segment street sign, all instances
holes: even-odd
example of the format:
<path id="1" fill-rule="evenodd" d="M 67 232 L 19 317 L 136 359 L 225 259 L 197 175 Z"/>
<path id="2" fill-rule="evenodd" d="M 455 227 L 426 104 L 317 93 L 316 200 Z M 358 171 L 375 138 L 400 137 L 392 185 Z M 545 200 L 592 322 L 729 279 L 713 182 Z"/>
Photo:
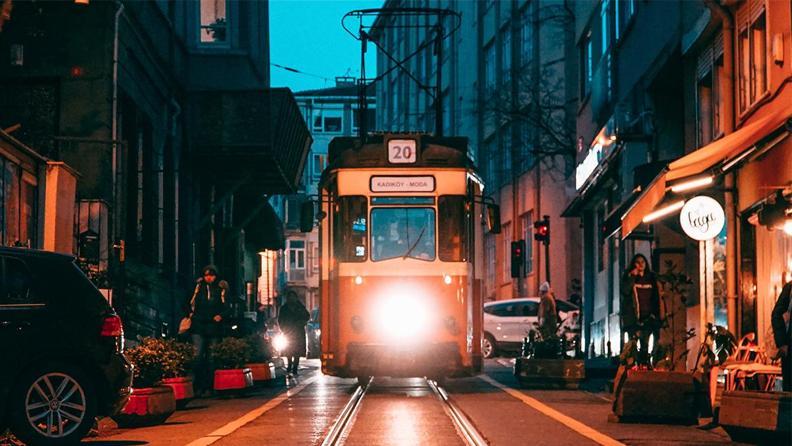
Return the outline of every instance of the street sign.
<path id="1" fill-rule="evenodd" d="M 682 208 L 680 214 L 680 224 L 685 233 L 694 240 L 702 241 L 709 240 L 717 236 L 722 230 L 725 223 L 725 213 L 720 203 L 711 197 L 705 196 L 697 196 L 687 201 Z"/>
<path id="2" fill-rule="evenodd" d="M 411 164 L 416 162 L 417 158 L 416 141 L 409 139 L 393 139 L 388 141 L 388 159 L 390 163 L 399 164 Z"/>

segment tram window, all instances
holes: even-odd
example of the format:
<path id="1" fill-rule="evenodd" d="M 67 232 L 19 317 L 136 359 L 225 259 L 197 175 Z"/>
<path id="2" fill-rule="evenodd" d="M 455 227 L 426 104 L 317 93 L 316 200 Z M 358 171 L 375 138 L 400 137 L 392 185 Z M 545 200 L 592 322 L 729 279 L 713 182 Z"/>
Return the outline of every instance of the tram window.
<path id="1" fill-rule="evenodd" d="M 365 262 L 367 247 L 367 198 L 360 196 L 341 196 L 336 201 L 333 224 L 334 232 L 333 242 L 334 248 L 334 255 L 339 262 Z"/>
<path id="2" fill-rule="evenodd" d="M 375 208 L 372 212 L 372 261 L 379 261 L 401 257 L 409 257 L 417 259 L 430 261 L 435 259 L 435 210 L 430 208 L 407 208 L 389 207 L 387 208 Z"/>
<path id="3" fill-rule="evenodd" d="M 440 217 L 439 221 L 438 242 L 440 260 L 450 262 L 459 262 L 466 261 L 468 257 L 467 248 L 468 244 L 466 239 L 467 237 L 466 224 L 469 220 L 468 211 L 466 208 L 466 196 L 441 196 L 438 200 L 438 208 Z"/>

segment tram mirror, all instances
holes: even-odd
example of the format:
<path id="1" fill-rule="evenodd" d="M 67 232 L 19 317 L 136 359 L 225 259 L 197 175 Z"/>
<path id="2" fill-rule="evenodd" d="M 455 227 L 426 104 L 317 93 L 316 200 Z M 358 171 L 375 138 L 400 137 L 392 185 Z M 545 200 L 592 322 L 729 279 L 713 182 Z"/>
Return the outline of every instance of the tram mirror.
<path id="1" fill-rule="evenodd" d="M 500 209 L 498 205 L 494 204 L 490 204 L 486 206 L 486 223 L 488 231 L 493 234 L 499 234 L 501 230 Z"/>
<path id="2" fill-rule="evenodd" d="M 300 211 L 300 231 L 304 233 L 311 232 L 313 228 L 314 224 L 314 205 L 313 201 L 309 200 L 302 203 Z"/>

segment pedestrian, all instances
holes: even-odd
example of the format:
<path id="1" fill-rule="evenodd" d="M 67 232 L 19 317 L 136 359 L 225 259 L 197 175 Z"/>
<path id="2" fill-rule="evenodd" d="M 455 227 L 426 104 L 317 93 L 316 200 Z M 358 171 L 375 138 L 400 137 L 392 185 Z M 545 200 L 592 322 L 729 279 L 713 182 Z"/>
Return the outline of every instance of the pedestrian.
<path id="1" fill-rule="evenodd" d="M 190 331 L 196 353 L 194 369 L 196 390 L 199 394 L 205 394 L 212 389 L 212 372 L 211 361 L 209 357 L 209 349 L 223 335 L 223 322 L 227 315 L 226 297 L 228 292 L 228 285 L 226 281 L 218 279 L 217 269 L 210 265 L 202 268 L 202 275 L 197 280 L 193 295 L 190 301 L 190 316 L 191 320 Z"/>
<path id="2" fill-rule="evenodd" d="M 558 318 L 557 307 L 554 293 L 550 287 L 549 283 L 545 281 L 541 284 L 539 289 L 540 295 L 540 300 L 538 312 L 538 320 L 540 332 L 545 340 L 557 334 L 558 326 Z"/>
<path id="3" fill-rule="evenodd" d="M 649 349 L 649 340 L 651 336 L 657 344 L 661 322 L 659 288 L 656 276 L 651 269 L 645 256 L 641 254 L 636 254 L 628 266 L 622 277 L 620 290 L 621 298 L 620 314 L 622 330 L 626 331 L 631 339 L 637 339 L 639 344 L 638 363 L 645 365 L 650 365 L 651 353 Z"/>
<path id="4" fill-rule="evenodd" d="M 278 317 L 278 322 L 281 331 L 286 338 L 287 344 L 282 354 L 287 357 L 287 373 L 292 376 L 297 376 L 298 372 L 300 356 L 306 356 L 306 333 L 305 328 L 307 323 L 310 319 L 310 315 L 306 308 L 299 300 L 296 293 L 292 290 L 286 291 L 286 301 L 280 309 Z"/>
<path id="5" fill-rule="evenodd" d="M 792 344 L 792 280 L 784 285 L 771 314 L 771 323 L 775 342 L 778 349 L 777 358 L 781 358 L 782 378 L 783 391 L 787 392 L 792 391 L 792 352 L 789 351 Z"/>

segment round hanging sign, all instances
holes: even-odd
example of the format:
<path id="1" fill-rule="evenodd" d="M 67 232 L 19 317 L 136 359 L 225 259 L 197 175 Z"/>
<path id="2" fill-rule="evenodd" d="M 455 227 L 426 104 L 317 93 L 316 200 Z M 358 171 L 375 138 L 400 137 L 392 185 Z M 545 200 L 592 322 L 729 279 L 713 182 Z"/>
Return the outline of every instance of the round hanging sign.
<path id="1" fill-rule="evenodd" d="M 687 235 L 693 239 L 700 241 L 709 240 L 717 236 L 723 229 L 725 222 L 725 214 L 723 209 L 719 202 L 712 198 L 707 196 L 697 196 L 687 201 L 682 208 L 680 214 L 680 223 L 682 228 Z"/>

